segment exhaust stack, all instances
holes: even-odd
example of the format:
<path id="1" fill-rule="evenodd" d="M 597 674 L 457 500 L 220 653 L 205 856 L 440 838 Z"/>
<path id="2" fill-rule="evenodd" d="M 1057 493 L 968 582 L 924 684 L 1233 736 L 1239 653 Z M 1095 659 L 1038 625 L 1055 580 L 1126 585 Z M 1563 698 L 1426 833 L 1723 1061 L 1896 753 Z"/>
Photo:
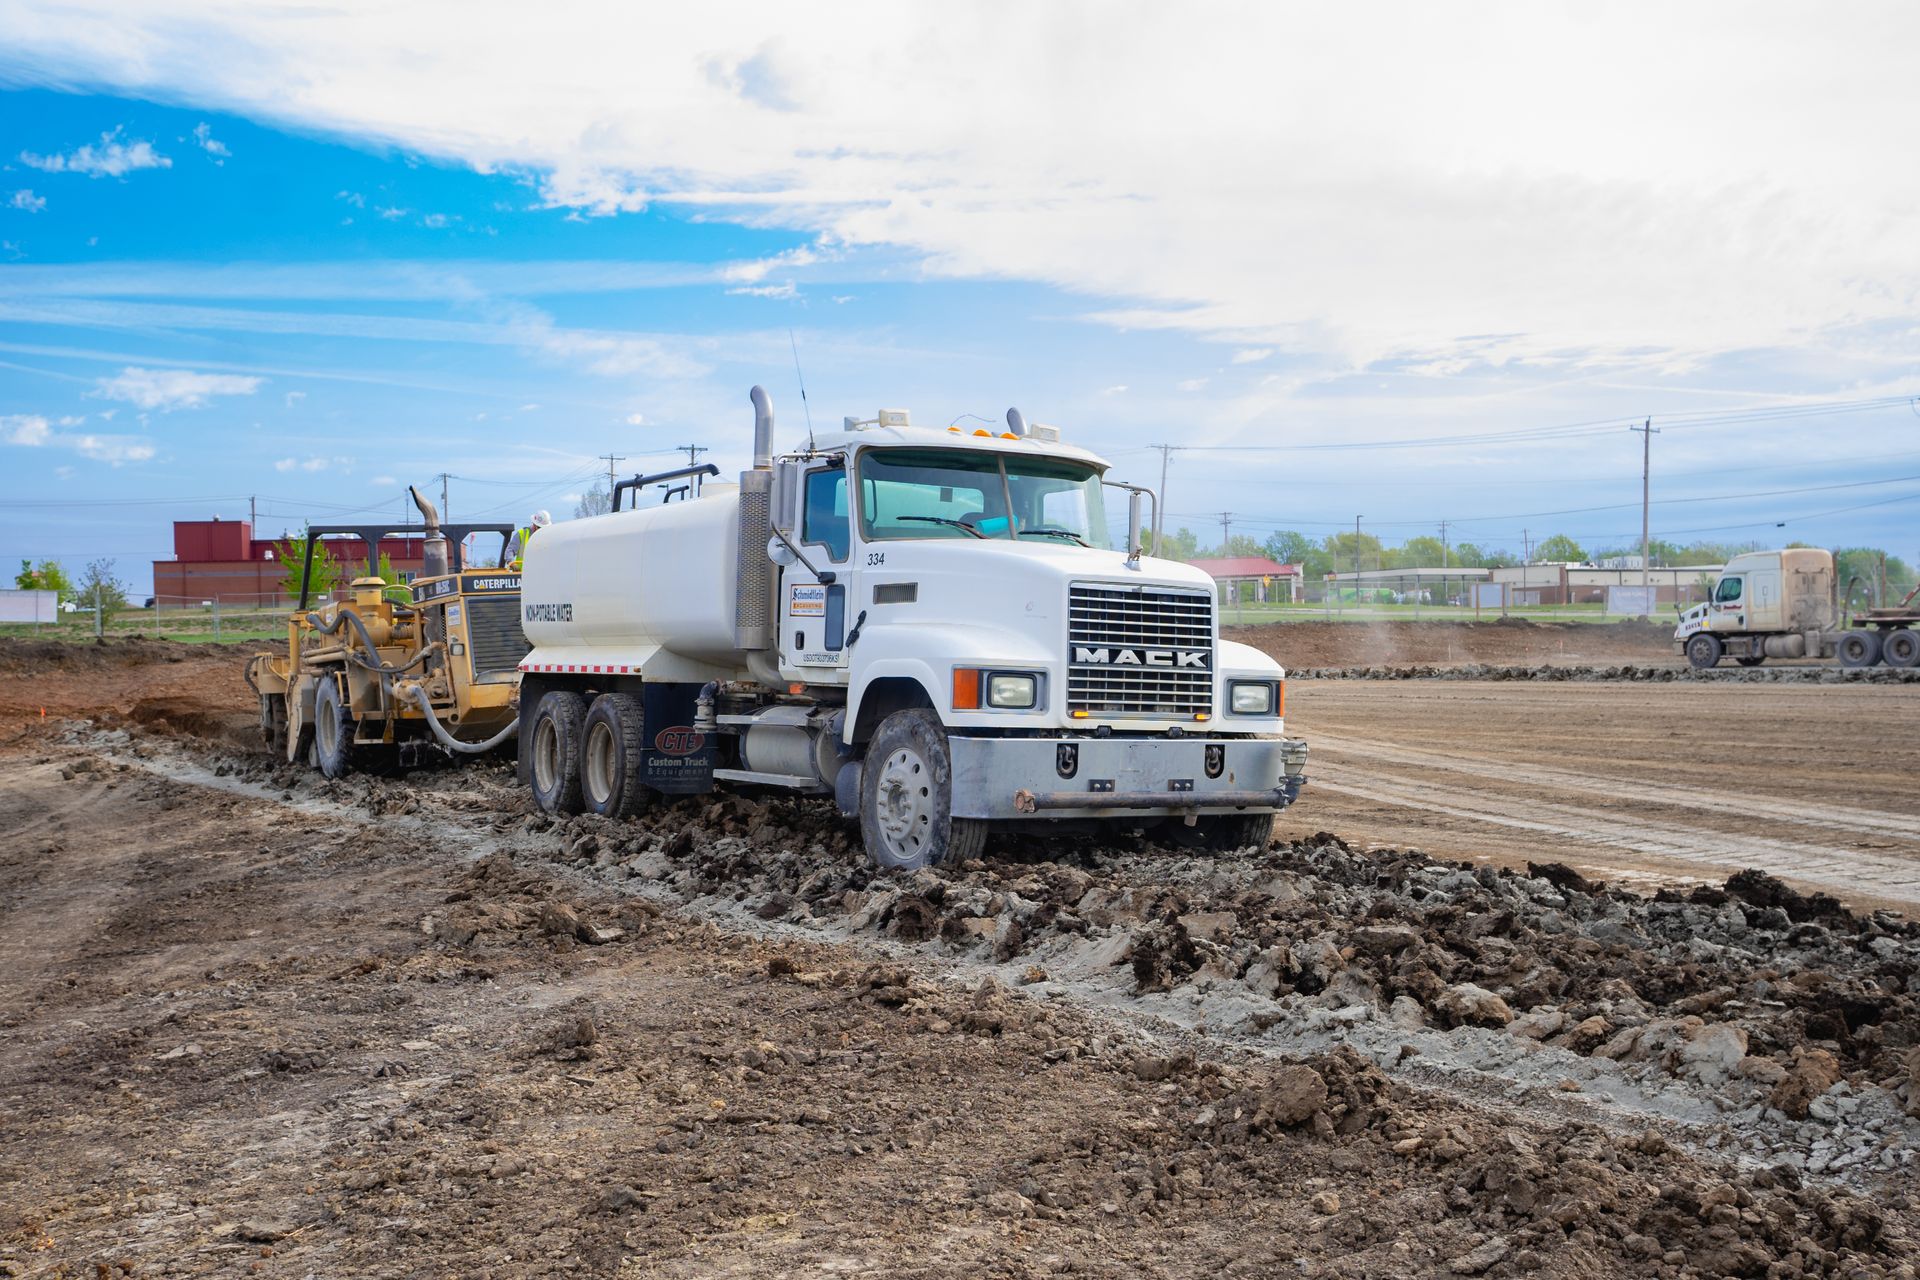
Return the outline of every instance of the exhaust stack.
<path id="1" fill-rule="evenodd" d="M 767 551 L 773 528 L 774 476 L 772 462 L 773 411 L 767 392 L 756 384 L 749 394 L 755 412 L 753 469 L 740 473 L 735 576 L 735 646 L 752 653 L 770 648 L 773 638 L 774 612 L 774 572 Z"/>
<path id="2" fill-rule="evenodd" d="M 755 409 L 755 425 L 753 465 L 756 470 L 770 470 L 772 459 L 772 440 L 774 425 L 774 417 L 769 396 L 762 387 L 755 385 L 750 392 L 750 399 Z"/>
<path id="3" fill-rule="evenodd" d="M 409 486 L 409 493 L 422 516 L 425 527 L 421 577 L 443 576 L 449 572 L 449 557 L 447 544 L 440 528 L 440 517 L 436 507 L 415 486 Z"/>

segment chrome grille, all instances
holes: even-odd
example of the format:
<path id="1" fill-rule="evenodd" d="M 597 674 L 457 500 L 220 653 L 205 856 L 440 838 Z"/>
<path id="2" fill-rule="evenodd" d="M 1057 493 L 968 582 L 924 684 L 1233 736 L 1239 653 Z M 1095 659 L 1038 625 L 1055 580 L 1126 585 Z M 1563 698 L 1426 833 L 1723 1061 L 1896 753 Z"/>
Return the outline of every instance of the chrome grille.
<path id="1" fill-rule="evenodd" d="M 1068 709 L 1094 715 L 1191 716 L 1212 711 L 1213 667 L 1213 596 L 1205 592 L 1076 584 L 1070 587 L 1069 624 Z M 1105 652 L 1106 661 L 1083 661 L 1083 651 Z M 1155 664 L 1165 655 L 1166 665 Z"/>
<path id="2" fill-rule="evenodd" d="M 531 647 L 523 633 L 520 617 L 521 596 L 516 592 L 466 597 L 469 652 L 476 679 L 494 674 L 514 672 Z"/>

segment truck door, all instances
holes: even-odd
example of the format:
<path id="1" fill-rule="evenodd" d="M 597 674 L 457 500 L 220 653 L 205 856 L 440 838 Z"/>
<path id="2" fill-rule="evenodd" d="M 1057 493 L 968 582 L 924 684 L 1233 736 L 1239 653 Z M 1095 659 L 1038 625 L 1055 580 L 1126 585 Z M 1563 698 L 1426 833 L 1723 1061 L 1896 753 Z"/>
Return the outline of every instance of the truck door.
<path id="1" fill-rule="evenodd" d="M 1745 628 L 1747 604 L 1745 596 L 1745 580 L 1743 575 L 1729 575 L 1721 578 L 1716 586 L 1710 618 L 1714 630 L 1740 630 Z"/>
<path id="2" fill-rule="evenodd" d="M 807 559 L 822 571 L 831 570 L 835 580 L 824 584 L 804 565 L 795 563 L 784 570 L 780 606 L 780 650 L 783 668 L 798 679 L 819 683 L 844 683 L 847 657 L 845 638 L 851 622 L 845 609 L 850 596 L 851 538 L 850 494 L 846 468 L 843 461 L 830 461 L 801 472 L 797 539 Z"/>

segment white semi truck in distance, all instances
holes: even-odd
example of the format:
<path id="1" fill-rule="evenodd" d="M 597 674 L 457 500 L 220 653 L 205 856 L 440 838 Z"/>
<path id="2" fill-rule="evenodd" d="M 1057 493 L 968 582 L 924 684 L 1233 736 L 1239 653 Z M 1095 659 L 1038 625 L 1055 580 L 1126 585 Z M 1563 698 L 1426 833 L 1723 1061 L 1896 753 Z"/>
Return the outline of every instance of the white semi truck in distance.
<path id="1" fill-rule="evenodd" d="M 1717 576 L 1708 600 L 1682 613 L 1672 640 L 1696 670 L 1712 668 L 1724 657 L 1733 657 L 1741 666 L 1758 666 L 1768 658 L 1836 658 L 1845 667 L 1870 667 L 1884 661 L 1889 667 L 1908 668 L 1920 663 L 1920 611 L 1913 607 L 1918 588 L 1896 606 L 1851 612 L 1855 581 L 1840 590 L 1834 554 L 1816 547 L 1791 549 L 1746 553 L 1732 558 Z"/>
<path id="2" fill-rule="evenodd" d="M 545 527 L 527 547 L 522 578 L 523 627 L 533 647 L 522 662 L 520 773 L 544 811 L 634 815 L 658 797 L 739 785 L 832 796 L 860 825 L 868 855 L 881 866 L 910 869 L 978 854 L 990 828 L 1081 820 L 1167 826 L 1171 839 L 1216 852 L 1267 842 L 1274 814 L 1295 800 L 1304 781 L 1306 744 L 1284 738 L 1284 670 L 1260 650 L 1219 639 L 1213 582 L 1197 568 L 1141 554 L 1142 489 L 1105 480 L 1108 463 L 1009 410 L 1006 431 L 913 428 L 905 411 L 885 411 L 775 456 L 771 405 L 756 386 L 754 464 L 736 484 L 696 483 L 709 466 L 619 482 L 611 513 Z M 1108 486 L 1128 491 L 1127 550 L 1111 550 L 1103 499 Z M 686 476 L 682 500 L 622 510 L 624 494 Z"/>

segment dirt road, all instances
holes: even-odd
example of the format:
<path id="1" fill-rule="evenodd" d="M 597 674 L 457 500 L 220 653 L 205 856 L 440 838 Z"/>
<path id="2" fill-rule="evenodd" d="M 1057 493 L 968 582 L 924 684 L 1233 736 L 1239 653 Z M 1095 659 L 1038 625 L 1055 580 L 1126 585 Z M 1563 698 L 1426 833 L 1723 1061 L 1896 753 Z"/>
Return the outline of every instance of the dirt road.
<path id="1" fill-rule="evenodd" d="M 1920 685 L 1550 684 L 1431 681 L 1302 681 L 1289 688 L 1289 727 L 1312 743 L 1312 781 L 1306 798 L 1282 820 L 1282 832 L 1359 831 L 1380 844 L 1515 866 L 1548 859 L 1566 861 L 1593 877 L 1643 884 L 1718 880 L 1743 867 L 1758 867 L 1809 890 L 1828 891 L 1863 906 L 1920 907 Z"/>
<path id="2" fill-rule="evenodd" d="M 502 763 L 330 784 L 243 747 L 251 713 L 225 654 L 153 652 L 145 664 L 111 650 L 45 664 L 0 652 L 16 682 L 0 731 L 0 1275 L 59 1276 L 1169 1276 L 1914 1276 L 1920 1214 L 1920 928 L 1852 915 L 1761 875 L 1665 900 L 1596 890 L 1565 866 L 1517 876 L 1311 838 L 1200 861 L 1128 837 L 1107 844 L 995 842 L 981 861 L 907 877 L 873 873 L 830 807 L 778 798 L 681 801 L 628 824 L 534 814 Z M 1445 744 L 1373 732 L 1359 714 L 1328 732 L 1424 758 Z"/>

